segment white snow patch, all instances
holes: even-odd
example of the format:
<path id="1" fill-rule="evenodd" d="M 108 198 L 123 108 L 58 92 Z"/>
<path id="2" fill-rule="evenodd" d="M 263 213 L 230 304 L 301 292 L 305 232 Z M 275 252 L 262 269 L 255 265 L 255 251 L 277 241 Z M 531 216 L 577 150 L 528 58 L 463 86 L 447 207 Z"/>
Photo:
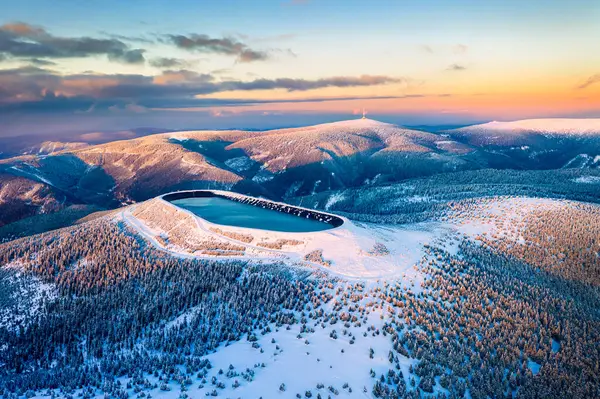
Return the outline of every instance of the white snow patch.
<path id="1" fill-rule="evenodd" d="M 374 380 L 370 375 L 370 369 L 374 370 L 378 376 L 387 372 L 391 367 L 387 356 L 392 347 L 391 339 L 380 334 L 373 337 L 370 333 L 363 337 L 368 325 L 382 325 L 377 314 L 372 314 L 369 323 L 360 327 L 345 327 L 339 322 L 332 326 L 327 323 L 325 327 L 310 325 L 315 329 L 315 333 L 302 333 L 299 339 L 301 325 L 293 325 L 289 331 L 283 328 L 263 336 L 258 335 L 259 339 L 258 343 L 263 350 L 253 348 L 250 342 L 242 340 L 220 349 L 207 357 L 213 365 L 207 386 L 199 391 L 202 397 L 215 388 L 210 383 L 211 376 L 216 375 L 220 381 L 226 380 L 226 388 L 218 391 L 221 397 L 239 397 L 248 398 L 293 397 L 298 393 L 303 397 L 307 390 L 311 390 L 313 398 L 319 393 L 325 398 L 329 395 L 334 396 L 327 388 L 332 385 L 339 393 L 339 397 L 365 397 L 370 395 Z M 219 369 L 227 370 L 231 363 L 237 372 L 243 371 L 247 368 L 255 370 L 255 380 L 249 383 L 240 377 L 227 378 L 217 374 Z M 418 361 L 400 356 L 401 368 L 405 376 L 409 375 L 407 369 Z M 331 338 L 330 334 L 335 329 L 337 333 L 338 339 Z M 231 387 L 236 378 L 241 385 L 236 388 Z M 357 338 L 354 343 L 350 345 L 350 333 Z M 264 363 L 265 367 L 252 368 L 257 363 Z M 279 390 L 280 384 L 285 384 L 285 393 Z M 370 347 L 374 350 L 373 360 L 369 356 Z M 342 388 L 346 382 L 353 391 Z M 317 384 L 324 384 L 323 388 L 317 390 Z M 349 334 L 344 336 L 342 330 L 347 330 Z M 368 394 L 362 393 L 366 386 Z"/>
<path id="2" fill-rule="evenodd" d="M 42 307 L 46 301 L 50 301 L 57 297 L 58 293 L 55 285 L 42 282 L 40 279 L 24 271 L 22 263 L 18 262 L 12 262 L 1 267 L 7 272 L 1 274 L 0 281 L 0 287 L 11 291 L 10 296 L 7 300 L 5 306 L 0 307 L 0 326 L 3 326 L 10 330 L 16 329 L 20 325 L 25 325 L 29 322 L 32 322 L 39 313 L 43 311 Z"/>
<path id="3" fill-rule="evenodd" d="M 430 201 L 430 197 L 424 196 L 412 196 L 404 198 L 405 201 L 413 203 L 422 202 L 428 202 Z"/>
<path id="4" fill-rule="evenodd" d="M 592 158 L 587 154 L 579 154 L 573 158 L 566 163 L 563 167 L 564 168 L 568 168 L 575 164 L 580 168 L 585 168 L 591 160 Z"/>
<path id="5" fill-rule="evenodd" d="M 261 168 L 261 169 L 252 179 L 254 182 L 259 183 L 263 183 L 271 180 L 274 178 L 274 174 L 266 169 L 265 168 Z"/>
<path id="6" fill-rule="evenodd" d="M 40 181 L 52 186 L 53 185 L 52 182 L 40 175 L 40 174 L 27 171 L 20 169 L 15 166 L 12 166 L 9 168 L 27 175 L 32 176 Z"/>
<path id="7" fill-rule="evenodd" d="M 479 133 L 490 132 L 517 133 L 528 132 L 551 136 L 553 135 L 572 136 L 589 135 L 600 135 L 600 118 L 548 118 L 544 119 L 535 119 L 521 120 L 509 122 L 501 122 L 495 121 L 483 124 L 469 126 L 454 130 L 464 132 Z"/>
<path id="8" fill-rule="evenodd" d="M 170 136 L 171 141 L 172 140 L 182 142 L 191 140 L 187 137 L 174 136 Z M 200 147 L 201 147 L 200 143 L 199 146 Z"/>
<path id="9" fill-rule="evenodd" d="M 591 176 L 587 175 L 589 176 L 581 176 L 574 179 L 572 181 L 576 183 L 589 184 L 600 184 L 600 176 Z"/>
<path id="10" fill-rule="evenodd" d="M 480 199 L 475 203 L 470 205 L 465 209 L 457 209 L 451 212 L 447 220 L 457 231 L 470 237 L 476 239 L 481 236 L 485 236 L 489 239 L 507 238 L 517 242 L 523 241 L 518 231 L 524 227 L 523 223 L 526 216 L 535 211 L 561 209 L 565 206 L 569 206 L 570 202 L 565 200 L 560 200 L 540 198 L 518 197 L 494 197 Z"/>
<path id="11" fill-rule="evenodd" d="M 324 207 L 325 210 L 329 210 L 333 205 L 345 199 L 345 197 L 343 193 L 339 192 L 330 196 L 327 201 Z"/>
<path id="12" fill-rule="evenodd" d="M 246 171 L 250 169 L 254 165 L 254 161 L 248 157 L 247 157 L 241 156 L 243 157 L 238 157 L 229 159 L 224 162 L 226 166 L 238 172 Z"/>

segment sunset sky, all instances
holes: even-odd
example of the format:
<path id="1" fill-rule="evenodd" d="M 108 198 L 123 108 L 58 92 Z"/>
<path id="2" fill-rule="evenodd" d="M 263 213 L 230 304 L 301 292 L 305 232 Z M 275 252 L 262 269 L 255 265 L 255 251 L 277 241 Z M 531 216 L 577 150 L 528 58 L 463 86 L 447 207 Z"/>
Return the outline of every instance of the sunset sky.
<path id="1" fill-rule="evenodd" d="M 364 107 L 372 118 L 408 125 L 463 124 L 493 120 L 509 120 L 539 117 L 600 117 L 600 2 L 596 0 L 487 0 L 418 0 L 263 0 L 177 1 L 127 0 L 56 1 L 28 0 L 3 3 L 0 24 L 0 136 L 67 131 L 81 132 L 150 126 L 175 129 L 248 127 L 257 128 L 307 124 L 352 118 Z"/>

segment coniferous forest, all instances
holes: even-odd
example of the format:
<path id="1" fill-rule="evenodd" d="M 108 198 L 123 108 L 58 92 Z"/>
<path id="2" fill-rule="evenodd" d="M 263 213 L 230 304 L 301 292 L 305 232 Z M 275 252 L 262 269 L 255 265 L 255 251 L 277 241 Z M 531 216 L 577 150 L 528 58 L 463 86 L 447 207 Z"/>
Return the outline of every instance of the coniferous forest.
<path id="1" fill-rule="evenodd" d="M 155 248 L 120 219 L 108 216 L 56 231 L 10 241 L 0 246 L 1 282 L 0 391 L 7 398 L 42 395 L 95 397 L 100 394 L 118 398 L 151 396 L 151 392 L 179 392 L 192 397 L 194 389 L 212 388 L 211 395 L 240 385 L 239 377 L 249 384 L 256 378 L 255 369 L 211 375 L 211 363 L 205 356 L 237 342 L 249 342 L 260 353 L 273 332 L 297 327 L 307 343 L 317 334 L 326 333 L 332 341 L 347 335 L 350 344 L 368 347 L 371 338 L 384 336 L 389 347 L 387 371 L 370 371 L 371 386 L 353 389 L 379 398 L 458 397 L 557 397 L 592 398 L 600 395 L 600 310 L 599 237 L 600 213 L 597 206 L 581 204 L 556 211 L 544 210 L 530 214 L 519 227 L 520 245 L 506 237 L 453 237 L 458 249 L 451 251 L 444 240 L 424 245 L 423 258 L 414 266 L 427 276 L 419 287 L 408 288 L 398 281 L 354 281 L 328 275 L 305 265 L 230 259 L 216 260 L 175 256 Z M 450 202 L 443 206 L 432 202 L 427 215 L 447 218 L 450 210 L 461 215 L 486 207 L 489 201 L 477 198 Z M 318 384 L 300 395 L 326 397 L 352 393 L 351 383 L 347 387 Z M 285 384 L 273 384 L 273 391 L 285 392 Z M 372 349 L 364 352 L 365 362 L 376 355 Z M 257 363 L 258 370 L 269 365 Z"/>

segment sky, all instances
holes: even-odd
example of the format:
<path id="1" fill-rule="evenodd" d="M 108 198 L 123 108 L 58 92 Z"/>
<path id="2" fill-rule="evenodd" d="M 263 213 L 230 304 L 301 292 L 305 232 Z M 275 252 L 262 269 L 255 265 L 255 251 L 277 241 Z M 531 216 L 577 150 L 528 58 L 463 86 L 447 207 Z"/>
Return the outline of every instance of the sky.
<path id="1" fill-rule="evenodd" d="M 596 0 L 493 0 L 483 1 L 461 0 L 270 0 L 252 1 L 240 0 L 198 1 L 116 0 L 22 0 L 18 2 L 0 0 L 0 137 L 40 134 L 51 135 L 149 127 L 170 129 L 235 128 L 265 129 L 354 118 L 366 109 L 370 118 L 407 125 L 447 125 L 546 117 L 600 117 L 600 2 Z"/>

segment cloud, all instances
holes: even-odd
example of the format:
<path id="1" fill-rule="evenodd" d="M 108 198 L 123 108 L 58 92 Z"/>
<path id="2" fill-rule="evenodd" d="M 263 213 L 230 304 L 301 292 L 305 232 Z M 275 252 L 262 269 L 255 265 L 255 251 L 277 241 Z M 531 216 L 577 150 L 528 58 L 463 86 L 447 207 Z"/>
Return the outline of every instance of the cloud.
<path id="1" fill-rule="evenodd" d="M 262 51 L 247 50 L 243 50 L 239 55 L 237 59 L 238 61 L 242 63 L 246 63 L 256 61 L 260 61 L 268 59 L 269 57 L 267 53 Z"/>
<path id="2" fill-rule="evenodd" d="M 258 90 L 285 89 L 288 91 L 303 91 L 329 87 L 350 87 L 371 86 L 392 83 L 403 83 L 408 80 L 404 78 L 397 78 L 379 75 L 363 75 L 358 77 L 332 77 L 313 80 L 284 78 L 276 79 L 258 79 L 248 82 L 232 81 L 234 82 L 223 82 L 223 87 L 232 90 Z"/>
<path id="3" fill-rule="evenodd" d="M 179 108 L 216 105 L 224 103 L 230 104 L 260 102 L 252 100 L 224 100 L 196 97 L 224 92 L 281 89 L 291 92 L 331 87 L 348 87 L 371 86 L 395 83 L 407 83 L 410 79 L 398 77 L 364 75 L 356 77 L 331 77 L 313 80 L 285 78 L 276 79 L 232 80 L 217 80 L 213 74 L 202 74 L 187 70 L 168 70 L 155 76 L 116 74 L 111 75 L 93 74 L 60 75 L 50 70 L 33 66 L 0 70 L 0 111 L 60 111 L 95 112 L 110 109 L 131 112 L 141 112 L 148 108 Z"/>
<path id="4" fill-rule="evenodd" d="M 108 107 L 108 110 L 115 113 L 125 112 L 128 113 L 145 113 L 149 111 L 146 107 L 131 103 L 129 104 L 125 104 L 123 107 L 118 104 Z"/>
<path id="5" fill-rule="evenodd" d="M 153 77 L 152 80 L 153 83 L 161 85 L 178 84 L 193 84 L 206 83 L 210 82 L 214 80 L 214 76 L 211 74 L 202 74 L 192 71 L 183 69 L 181 70 L 165 70 L 159 75 Z"/>
<path id="6" fill-rule="evenodd" d="M 467 46 L 463 44 L 458 44 L 454 46 L 453 46 L 452 50 L 454 54 L 460 55 L 465 54 L 468 52 L 468 46 Z"/>
<path id="7" fill-rule="evenodd" d="M 447 54 L 462 55 L 467 54 L 469 47 L 463 44 L 449 45 L 433 45 L 423 44 L 418 47 L 422 51 L 429 54 L 444 54 L 449 55 Z"/>
<path id="8" fill-rule="evenodd" d="M 127 42 L 134 42 L 148 44 L 154 44 L 155 40 L 146 37 L 140 36 L 131 36 L 121 35 L 103 31 L 100 31 L 100 33 L 106 36 L 108 36 L 115 39 Z"/>
<path id="9" fill-rule="evenodd" d="M 159 58 L 150 59 L 149 64 L 152 66 L 158 68 L 182 68 L 187 66 L 189 62 L 187 60 L 176 58 L 157 57 Z"/>
<path id="10" fill-rule="evenodd" d="M 87 37 L 61 37 L 52 35 L 42 28 L 19 22 L 0 25 L 0 55 L 18 58 L 77 58 L 104 55 L 113 61 L 132 64 L 136 64 L 145 62 L 143 49 L 133 49 L 119 39 L 103 39 Z"/>
<path id="11" fill-rule="evenodd" d="M 423 51 L 427 53 L 432 54 L 434 53 L 434 51 L 432 47 L 428 45 L 422 45 L 418 47 Z"/>
<path id="12" fill-rule="evenodd" d="M 32 65 L 39 66 L 52 66 L 57 65 L 55 62 L 48 60 L 36 58 L 32 58 L 28 60 Z"/>
<path id="13" fill-rule="evenodd" d="M 248 45 L 232 37 L 216 38 L 212 38 L 207 35 L 201 34 L 193 34 L 189 35 L 166 35 L 165 40 L 170 43 L 181 49 L 194 52 L 207 53 L 236 56 L 238 61 L 243 63 L 266 60 L 270 57 L 267 52 L 250 48 Z"/>
<path id="14" fill-rule="evenodd" d="M 232 99 L 208 98 L 201 98 L 191 99 L 184 103 L 179 103 L 180 107 L 175 107 L 173 102 L 170 108 L 155 108 L 155 110 L 168 110 L 168 109 L 180 111 L 196 111 L 202 108 L 213 107 L 229 107 L 264 104 L 280 104 L 285 103 L 289 104 L 304 103 L 320 103 L 333 102 L 363 100 L 379 100 L 421 98 L 428 97 L 427 95 L 417 94 L 415 95 L 387 96 L 357 96 L 335 97 L 312 97 L 297 99 Z M 431 97 L 437 97 L 437 95 L 431 95 Z"/>
<path id="15" fill-rule="evenodd" d="M 34 66 L 27 66 L 18 68 L 0 70 L 0 103 L 20 102 L 40 100 L 47 96 L 48 88 L 52 91 L 60 83 L 60 78 L 47 70 Z"/>
<path id="16" fill-rule="evenodd" d="M 449 71 L 463 71 L 467 69 L 467 67 L 463 65 L 457 64 L 452 64 L 445 69 Z"/>
<path id="17" fill-rule="evenodd" d="M 133 64 L 137 64 L 144 63 L 145 59 L 143 53 L 146 51 L 142 49 L 133 49 L 135 50 L 123 51 L 116 51 L 108 54 L 109 60 L 114 61 L 119 61 L 124 63 Z"/>
<path id="18" fill-rule="evenodd" d="M 595 83 L 600 83 L 600 74 L 596 74 L 591 76 L 585 81 L 585 82 L 577 87 L 579 89 L 585 89 L 592 85 L 597 84 Z"/>
<path id="19" fill-rule="evenodd" d="M 9 23 L 5 24 L 0 27 L 3 31 L 10 32 L 16 35 L 20 36 L 29 37 L 37 35 L 42 35 L 46 34 L 45 30 L 39 27 L 35 27 L 31 25 L 20 22 L 16 22 L 14 23 Z"/>

